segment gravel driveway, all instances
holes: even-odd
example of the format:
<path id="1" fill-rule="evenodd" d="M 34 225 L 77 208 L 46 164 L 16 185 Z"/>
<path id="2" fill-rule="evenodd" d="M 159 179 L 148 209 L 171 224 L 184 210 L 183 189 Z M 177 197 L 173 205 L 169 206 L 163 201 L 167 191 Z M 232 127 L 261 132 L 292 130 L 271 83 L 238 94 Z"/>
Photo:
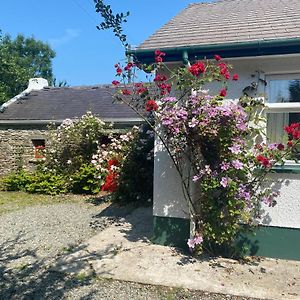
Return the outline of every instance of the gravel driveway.
<path id="1" fill-rule="evenodd" d="M 114 211 L 119 218 L 129 210 L 108 209 L 107 204 L 96 205 L 85 203 L 70 203 L 28 207 L 21 210 L 0 215 L 0 299 L 123 299 L 166 299 L 170 300 L 175 299 L 249 299 L 240 297 L 205 293 L 181 289 L 144 285 L 133 283 L 99 279 L 92 275 L 88 277 L 79 274 L 74 276 L 66 275 L 53 271 L 52 267 L 60 256 L 76 247 L 80 249 L 80 244 L 96 233 L 108 226 L 115 220 Z M 99 217 L 98 213 L 107 209 L 108 215 Z"/>

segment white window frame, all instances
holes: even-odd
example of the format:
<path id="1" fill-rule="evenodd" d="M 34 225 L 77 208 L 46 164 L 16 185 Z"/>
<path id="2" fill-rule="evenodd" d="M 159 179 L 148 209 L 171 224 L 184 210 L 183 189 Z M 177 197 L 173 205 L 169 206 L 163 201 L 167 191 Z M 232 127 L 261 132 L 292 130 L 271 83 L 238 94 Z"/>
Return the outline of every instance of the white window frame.
<path id="1" fill-rule="evenodd" d="M 268 102 L 269 96 L 270 81 L 273 80 L 288 80 L 299 79 L 300 81 L 300 72 L 296 72 L 298 73 L 275 74 L 267 74 L 265 75 L 265 79 L 267 83 L 267 85 L 265 89 L 265 95 L 266 93 L 267 97 L 265 100 L 266 112 L 265 110 L 266 116 L 266 118 L 268 113 L 300 113 L 300 100 L 299 98 L 299 102 L 290 102 L 276 103 L 272 103 Z M 286 165 L 295 165 L 299 166 L 299 164 L 297 164 L 292 160 L 288 160 L 287 162 L 286 160 Z M 266 137 L 267 135 L 267 126 L 266 128 Z"/>
<path id="2" fill-rule="evenodd" d="M 297 78 L 298 77 L 300 81 L 300 71 L 299 73 L 279 74 L 266 74 L 265 79 L 267 83 L 266 89 L 265 92 L 267 96 L 266 102 L 265 104 L 267 109 L 267 113 L 277 113 L 300 112 L 300 100 L 299 98 L 299 102 L 295 102 L 291 103 L 292 102 L 276 103 L 269 103 L 268 100 L 269 99 L 268 90 L 270 85 L 270 81 L 273 80 L 292 80 Z"/>

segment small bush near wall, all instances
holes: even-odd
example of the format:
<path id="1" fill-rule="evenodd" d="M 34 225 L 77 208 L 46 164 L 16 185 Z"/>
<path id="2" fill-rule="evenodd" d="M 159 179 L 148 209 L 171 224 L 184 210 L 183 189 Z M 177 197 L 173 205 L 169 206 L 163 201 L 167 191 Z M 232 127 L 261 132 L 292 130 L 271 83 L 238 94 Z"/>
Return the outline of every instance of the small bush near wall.
<path id="1" fill-rule="evenodd" d="M 149 130 L 146 126 L 141 132 L 136 140 L 132 144 L 130 151 L 125 160 L 120 172 L 118 180 L 118 186 L 116 190 L 112 195 L 112 200 L 116 202 L 123 203 L 133 202 L 151 204 L 153 197 L 153 172 L 154 164 L 153 160 L 154 138 L 153 132 Z"/>

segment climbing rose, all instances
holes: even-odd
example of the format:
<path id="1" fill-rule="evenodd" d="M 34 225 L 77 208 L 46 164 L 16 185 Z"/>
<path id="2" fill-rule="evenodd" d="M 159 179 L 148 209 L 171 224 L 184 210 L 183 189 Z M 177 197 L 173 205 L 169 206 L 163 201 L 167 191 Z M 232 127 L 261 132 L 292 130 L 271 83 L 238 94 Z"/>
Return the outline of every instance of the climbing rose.
<path id="1" fill-rule="evenodd" d="M 288 133 L 293 139 L 297 140 L 295 139 L 300 139 L 300 124 L 298 123 L 293 123 L 289 126 L 287 126 L 284 128 L 287 134 Z"/>
<path id="2" fill-rule="evenodd" d="M 277 149 L 281 151 L 283 151 L 285 147 L 284 146 L 284 145 L 280 143 L 280 144 L 277 145 Z"/>
<path id="3" fill-rule="evenodd" d="M 288 141 L 287 144 L 287 145 L 290 149 L 293 145 L 293 142 L 292 141 Z"/>
<path id="4" fill-rule="evenodd" d="M 123 89 L 122 92 L 123 95 L 131 95 L 131 91 L 127 89 Z"/>
<path id="5" fill-rule="evenodd" d="M 120 82 L 116 80 L 113 80 L 112 83 L 115 87 L 116 86 L 120 84 Z"/>
<path id="6" fill-rule="evenodd" d="M 167 77 L 164 75 L 157 74 L 154 79 L 154 82 L 160 81 L 164 81 L 167 80 Z"/>
<path id="7" fill-rule="evenodd" d="M 220 61 L 221 60 L 221 56 L 219 55 L 214 55 L 214 59 L 217 61 Z"/>
<path id="8" fill-rule="evenodd" d="M 266 167 L 266 168 L 271 166 L 270 160 L 262 155 L 258 155 L 256 158 L 257 161 L 265 167 Z"/>
<path id="9" fill-rule="evenodd" d="M 189 68 L 189 71 L 192 75 L 197 76 L 201 75 L 200 74 L 205 72 L 205 64 L 202 62 L 198 62 L 194 64 Z"/>
<path id="10" fill-rule="evenodd" d="M 151 111 L 155 111 L 159 108 L 158 107 L 157 103 L 153 100 L 148 100 L 146 104 L 146 111 L 151 112 Z"/>
<path id="11" fill-rule="evenodd" d="M 159 50 L 155 50 L 155 56 L 164 56 L 167 54 Z"/>
<path id="12" fill-rule="evenodd" d="M 238 74 L 234 74 L 232 78 L 232 80 L 237 81 L 239 78 Z"/>
<path id="13" fill-rule="evenodd" d="M 220 94 L 218 94 L 222 97 L 225 97 L 227 94 L 227 90 L 224 88 L 220 90 Z"/>

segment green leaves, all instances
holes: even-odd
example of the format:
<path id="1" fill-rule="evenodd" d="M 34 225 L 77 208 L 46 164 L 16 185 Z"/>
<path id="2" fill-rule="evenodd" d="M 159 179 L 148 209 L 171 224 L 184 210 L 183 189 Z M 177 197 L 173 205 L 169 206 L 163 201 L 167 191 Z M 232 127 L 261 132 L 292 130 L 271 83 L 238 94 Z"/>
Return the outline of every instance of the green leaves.
<path id="1" fill-rule="evenodd" d="M 42 77 L 48 80 L 49 84 L 52 84 L 53 80 L 52 64 L 52 60 L 55 56 L 55 52 L 51 49 L 49 45 L 33 38 L 26 38 L 22 35 L 18 35 L 14 40 L 8 35 L 2 36 L 0 32 L 0 104 L 17 95 L 27 87 L 29 79 L 35 77 Z"/>
<path id="2" fill-rule="evenodd" d="M 104 21 L 99 24 L 101 25 L 97 26 L 96 26 L 98 30 L 103 30 L 112 29 L 114 33 L 114 34 L 121 42 L 125 47 L 128 47 L 127 38 L 127 36 L 123 33 L 122 24 L 127 22 L 127 18 L 131 12 L 127 11 L 126 13 L 117 13 L 115 16 L 112 10 L 110 5 L 105 5 L 103 1 L 104 0 L 94 0 L 95 4 L 95 11 L 100 14 Z"/>

